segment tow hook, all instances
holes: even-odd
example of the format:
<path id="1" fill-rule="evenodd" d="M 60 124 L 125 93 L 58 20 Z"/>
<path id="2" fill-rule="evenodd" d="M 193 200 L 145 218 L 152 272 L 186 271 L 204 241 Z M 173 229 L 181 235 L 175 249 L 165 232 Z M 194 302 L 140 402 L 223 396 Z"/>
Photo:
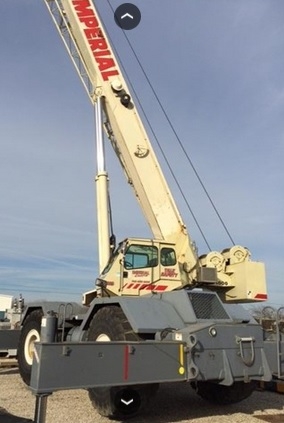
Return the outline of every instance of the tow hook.
<path id="1" fill-rule="evenodd" d="M 239 346 L 240 351 L 240 355 L 244 364 L 247 366 L 252 366 L 254 362 L 255 358 L 255 351 L 254 346 L 255 338 L 251 337 L 242 337 L 236 336 L 236 342 Z M 250 357 L 247 357 L 246 359 L 244 352 L 244 347 L 243 347 L 246 342 L 246 344 L 249 343 L 250 345 Z"/>

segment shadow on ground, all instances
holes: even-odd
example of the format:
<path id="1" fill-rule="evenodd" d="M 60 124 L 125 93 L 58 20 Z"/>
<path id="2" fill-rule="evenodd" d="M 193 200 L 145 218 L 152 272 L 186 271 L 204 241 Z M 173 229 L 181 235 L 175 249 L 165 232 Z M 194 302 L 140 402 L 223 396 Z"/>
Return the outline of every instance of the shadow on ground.
<path id="1" fill-rule="evenodd" d="M 19 373 L 18 368 L 16 367 L 12 367 L 14 368 L 1 368 L 0 371 L 0 375 L 15 374 Z"/>
<path id="2" fill-rule="evenodd" d="M 284 423 L 283 395 L 271 392 L 264 392 L 256 391 L 247 399 L 235 404 L 227 405 L 210 404 L 195 394 L 191 387 L 186 384 L 180 384 L 168 384 L 161 387 L 156 398 L 152 402 L 151 406 L 140 415 L 135 418 L 131 419 L 131 423 L 145 423 L 151 421 L 151 423 L 177 423 L 181 421 L 189 421 L 210 416 L 228 416 L 230 419 L 234 413 L 242 413 L 256 418 L 256 423 L 262 421 L 257 419 L 260 414 L 271 408 L 282 412 L 278 415 L 280 420 L 267 420 L 272 423 L 280 422 Z"/>
<path id="3" fill-rule="evenodd" d="M 5 409 L 0 407 L 0 419 L 1 423 L 29 423 L 33 422 L 32 420 L 9 414 Z"/>

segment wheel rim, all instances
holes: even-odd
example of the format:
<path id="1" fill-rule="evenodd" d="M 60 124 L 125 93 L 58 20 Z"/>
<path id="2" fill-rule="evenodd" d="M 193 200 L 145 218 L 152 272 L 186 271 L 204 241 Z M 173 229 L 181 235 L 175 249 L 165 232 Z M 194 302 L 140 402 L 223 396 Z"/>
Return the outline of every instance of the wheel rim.
<path id="1" fill-rule="evenodd" d="M 32 365 L 34 350 L 34 343 L 40 341 L 40 336 L 38 331 L 34 329 L 27 334 L 27 336 L 25 342 L 24 349 L 25 359 L 28 365 Z"/>
<path id="2" fill-rule="evenodd" d="M 106 334 L 103 333 L 99 335 L 96 339 L 97 342 L 109 342 L 111 341 L 110 337 Z"/>

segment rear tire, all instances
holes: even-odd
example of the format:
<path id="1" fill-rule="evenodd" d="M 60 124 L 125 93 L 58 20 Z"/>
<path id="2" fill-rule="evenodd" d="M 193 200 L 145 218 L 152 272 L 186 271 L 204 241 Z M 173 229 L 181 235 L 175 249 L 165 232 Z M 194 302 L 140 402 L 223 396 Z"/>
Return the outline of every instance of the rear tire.
<path id="1" fill-rule="evenodd" d="M 221 385 L 216 383 L 210 382 L 197 382 L 193 387 L 196 391 L 197 394 L 207 401 L 215 404 L 224 405 L 228 405 L 240 402 L 249 397 L 255 389 L 256 385 L 255 382 L 243 383 L 245 382 L 235 382 L 230 386 Z"/>
<path id="2" fill-rule="evenodd" d="M 127 386 L 94 388 L 88 389 L 90 400 L 100 415 L 115 419 L 123 419 L 131 417 L 137 414 L 145 408 L 151 398 L 154 396 L 158 389 L 159 384 L 153 384 L 149 385 L 143 385 Z M 118 306 L 106 306 L 98 311 L 91 322 L 88 333 L 88 341 L 137 341 L 141 339 L 134 333 L 123 311 Z M 129 406 L 125 406 L 121 401 L 122 395 L 126 400 L 128 395 L 132 396 L 137 399 Z"/>
<path id="3" fill-rule="evenodd" d="M 19 372 L 24 383 L 28 385 L 30 384 L 32 364 L 33 358 L 34 347 L 34 343 L 40 340 L 41 321 L 43 314 L 42 309 L 38 309 L 33 311 L 29 314 L 24 322 L 23 326 L 21 330 L 17 352 L 18 364 L 19 368 Z"/>

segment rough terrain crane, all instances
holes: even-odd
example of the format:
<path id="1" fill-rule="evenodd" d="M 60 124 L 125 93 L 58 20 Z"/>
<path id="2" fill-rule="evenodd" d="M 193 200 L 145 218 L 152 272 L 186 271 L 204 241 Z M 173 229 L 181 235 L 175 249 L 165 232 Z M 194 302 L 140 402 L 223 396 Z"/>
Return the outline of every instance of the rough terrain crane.
<path id="1" fill-rule="evenodd" d="M 268 366 L 262 329 L 239 303 L 267 300 L 264 263 L 251 261 L 249 249 L 237 245 L 219 252 L 214 251 L 198 256 L 172 196 L 127 85 L 95 6 L 91 0 L 44 0 L 96 111 L 97 161 L 97 173 L 96 177 L 100 274 L 96 282 L 96 288 L 83 294 L 83 304 L 47 302 L 28 304 L 23 319 L 18 352 L 19 370 L 24 381 L 29 385 L 33 359 L 34 343 L 40 340 L 41 318 L 52 310 L 57 317 L 56 340 L 70 342 L 112 341 L 181 342 L 185 344 L 186 360 L 181 369 L 186 368 L 186 378 L 203 398 L 220 403 L 231 403 L 240 401 L 250 395 L 254 388 L 254 380 L 270 380 L 272 369 Z M 103 127 L 153 233 L 153 239 L 129 238 L 124 240 L 114 249 L 111 244 L 108 217 L 108 177 L 105 167 L 103 136 Z M 111 417 L 121 417 L 126 409 L 120 406 L 122 386 L 111 386 L 109 374 L 105 388 L 89 387 L 89 394 L 93 404 L 101 414 Z M 140 399 L 127 415 L 137 413 L 157 389 L 158 383 L 145 384 L 136 384 L 132 390 Z M 165 362 L 164 375 L 161 381 L 167 380 L 167 367 Z M 150 362 L 144 362 L 145 367 L 151 366 Z"/>

